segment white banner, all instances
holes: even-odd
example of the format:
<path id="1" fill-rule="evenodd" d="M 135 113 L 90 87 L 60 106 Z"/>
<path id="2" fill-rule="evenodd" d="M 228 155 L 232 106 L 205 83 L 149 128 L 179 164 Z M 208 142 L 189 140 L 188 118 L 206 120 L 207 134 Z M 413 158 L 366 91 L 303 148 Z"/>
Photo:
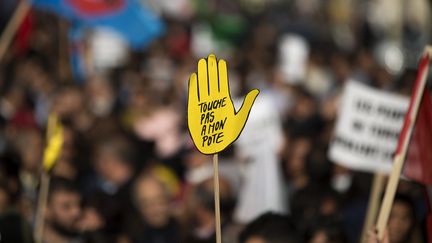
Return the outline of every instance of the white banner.
<path id="1" fill-rule="evenodd" d="M 375 89 L 354 81 L 349 81 L 346 85 L 339 109 L 339 115 L 335 127 L 329 150 L 329 158 L 334 162 L 355 170 L 389 173 L 391 171 L 392 159 L 397 145 L 397 141 L 403 124 L 404 116 L 408 108 L 409 103 L 409 99 L 403 96 L 389 93 Z"/>

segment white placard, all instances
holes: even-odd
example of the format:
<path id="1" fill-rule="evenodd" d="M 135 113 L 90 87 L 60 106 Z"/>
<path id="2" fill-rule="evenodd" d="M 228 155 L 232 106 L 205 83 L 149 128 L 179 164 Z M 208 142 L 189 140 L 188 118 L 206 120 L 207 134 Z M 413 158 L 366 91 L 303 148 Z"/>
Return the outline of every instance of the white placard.
<path id="1" fill-rule="evenodd" d="M 404 116 L 408 108 L 409 100 L 407 97 L 386 92 L 375 89 L 354 81 L 349 81 L 346 85 L 341 103 L 339 109 L 339 116 L 335 128 L 329 150 L 329 158 L 334 162 L 355 170 L 389 173 L 391 169 L 393 155 L 396 148 L 399 135 L 403 124 Z"/>

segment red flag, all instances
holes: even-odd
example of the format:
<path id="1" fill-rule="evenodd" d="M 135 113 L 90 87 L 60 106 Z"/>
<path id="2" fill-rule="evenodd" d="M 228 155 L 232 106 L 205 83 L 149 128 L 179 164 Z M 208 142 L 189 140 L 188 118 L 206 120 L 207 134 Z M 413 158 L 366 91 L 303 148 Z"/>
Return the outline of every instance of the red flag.
<path id="1" fill-rule="evenodd" d="M 428 233 L 428 242 L 432 243 L 432 223 L 431 202 L 432 168 L 432 108 L 431 95 L 426 86 L 427 75 L 429 70 L 429 55 L 427 54 L 422 57 L 413 90 L 408 111 L 406 115 L 402 131 L 399 138 L 396 154 L 401 154 L 406 145 L 406 154 L 403 174 L 407 177 L 422 184 L 426 185 L 426 199 L 429 211 L 426 220 L 426 229 Z M 418 109 L 417 116 L 413 116 L 416 108 L 417 99 L 421 97 Z M 411 126 L 412 130 L 410 135 Z"/>
<path id="2" fill-rule="evenodd" d="M 432 185 L 432 105 L 430 93 L 426 87 L 422 90 L 421 83 L 422 77 L 427 78 L 427 74 L 429 65 L 429 56 L 425 55 L 421 60 L 408 112 L 405 118 L 403 129 L 399 138 L 396 154 L 400 153 L 402 149 L 405 140 L 408 135 L 408 130 L 411 125 L 410 123 L 415 122 L 410 139 L 408 142 L 407 152 L 404 167 L 404 175 L 413 180 L 426 185 Z M 414 100 L 419 96 L 422 96 L 418 111 L 417 117 L 413 119 L 412 116 Z"/>
<path id="3" fill-rule="evenodd" d="M 397 187 L 397 183 L 401 174 L 402 166 L 406 166 L 403 171 L 406 176 L 423 184 L 432 184 L 432 153 L 430 149 L 432 145 L 432 121 L 430 93 L 426 88 L 427 80 L 427 76 L 429 69 L 430 56 L 432 52 L 432 47 L 426 47 L 425 53 L 421 59 L 409 106 L 399 138 L 394 159 L 393 169 L 387 185 L 387 188 L 377 222 L 377 226 L 379 237 L 382 240 L 384 231 L 388 221 L 391 207 Z"/>

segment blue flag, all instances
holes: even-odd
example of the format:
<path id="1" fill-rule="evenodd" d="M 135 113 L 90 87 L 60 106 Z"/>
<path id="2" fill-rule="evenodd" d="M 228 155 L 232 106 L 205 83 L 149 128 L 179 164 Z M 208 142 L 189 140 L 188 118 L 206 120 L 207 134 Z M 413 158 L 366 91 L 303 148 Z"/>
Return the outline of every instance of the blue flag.
<path id="1" fill-rule="evenodd" d="M 132 48 L 137 49 L 145 46 L 150 43 L 153 39 L 159 37 L 164 31 L 164 25 L 157 15 L 138 2 L 138 0 L 33 0 L 32 5 L 37 8 L 48 10 L 66 18 L 84 27 L 104 27 L 109 28 L 121 34 L 130 44 Z"/>

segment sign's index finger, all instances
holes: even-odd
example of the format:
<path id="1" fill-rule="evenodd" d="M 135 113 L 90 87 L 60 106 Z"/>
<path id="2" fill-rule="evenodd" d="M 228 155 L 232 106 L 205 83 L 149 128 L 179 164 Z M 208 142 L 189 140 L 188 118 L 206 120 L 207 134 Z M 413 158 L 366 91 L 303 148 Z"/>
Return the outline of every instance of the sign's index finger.
<path id="1" fill-rule="evenodd" d="M 226 61 L 224 60 L 219 60 L 218 64 L 219 80 L 220 93 L 223 95 L 229 95 L 229 91 L 228 78 L 227 68 Z"/>
<path id="2" fill-rule="evenodd" d="M 200 100 L 204 100 L 208 98 L 210 94 L 210 92 L 208 82 L 208 76 L 207 63 L 205 59 L 200 59 L 198 63 L 198 91 L 200 98 Z"/>
<path id="3" fill-rule="evenodd" d="M 196 73 L 192 73 L 189 79 L 189 85 L 188 83 L 189 89 L 189 93 L 188 95 L 189 103 L 194 102 L 192 103 L 199 102 L 200 102 L 200 95 L 198 89 L 198 84 L 197 75 Z"/>
<path id="4" fill-rule="evenodd" d="M 213 54 L 212 54 L 208 56 L 208 69 L 209 85 L 210 95 L 213 96 L 219 94 L 219 85 L 218 74 L 216 56 Z"/>

